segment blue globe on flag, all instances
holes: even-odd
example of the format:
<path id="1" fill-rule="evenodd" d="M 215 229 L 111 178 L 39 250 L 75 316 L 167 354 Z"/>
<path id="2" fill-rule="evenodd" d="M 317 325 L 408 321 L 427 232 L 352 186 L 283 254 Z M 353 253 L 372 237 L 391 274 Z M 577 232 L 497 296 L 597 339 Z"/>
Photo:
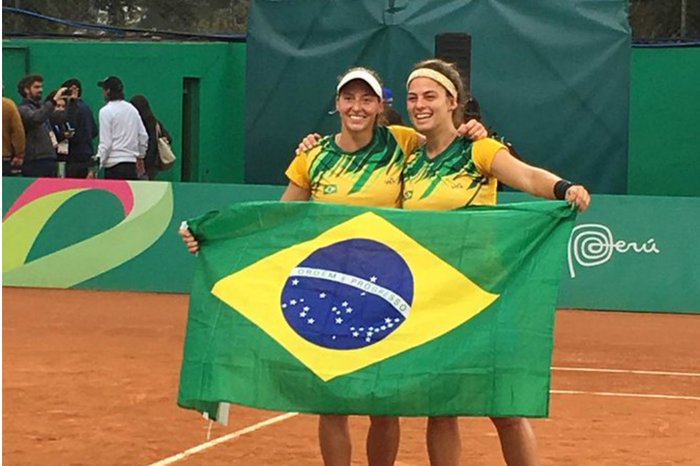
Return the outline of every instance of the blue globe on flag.
<path id="1" fill-rule="evenodd" d="M 413 276 L 405 260 L 395 251 L 386 245 L 373 240 L 363 239 L 352 239 L 339 242 L 316 250 L 292 270 L 283 288 L 281 299 L 281 308 L 287 322 L 295 332 L 308 341 L 323 347 L 335 349 L 355 349 L 369 346 L 387 337 L 403 323 L 410 313 L 414 291 Z"/>

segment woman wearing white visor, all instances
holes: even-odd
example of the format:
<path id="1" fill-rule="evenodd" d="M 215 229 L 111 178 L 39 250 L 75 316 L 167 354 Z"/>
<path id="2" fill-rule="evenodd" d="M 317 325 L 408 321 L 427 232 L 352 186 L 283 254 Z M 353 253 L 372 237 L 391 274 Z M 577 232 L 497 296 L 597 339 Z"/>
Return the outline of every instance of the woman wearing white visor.
<path id="1" fill-rule="evenodd" d="M 381 207 L 399 207 L 401 202 L 401 177 L 408 156 L 424 142 L 424 138 L 411 128 L 400 126 L 383 126 L 382 84 L 377 74 L 368 68 L 352 68 L 342 75 L 336 88 L 336 110 L 340 119 L 340 132 L 323 137 L 312 137 L 307 150 L 298 151 L 286 172 L 290 181 L 281 199 L 285 201 L 317 201 Z M 347 415 L 321 414 L 319 422 L 319 441 L 324 464 L 328 466 L 351 466 L 351 442 Z M 367 453 L 369 466 L 390 466 L 394 464 L 399 444 L 399 422 L 397 417 L 370 416 L 371 423 L 367 438 Z M 182 229 L 181 234 L 190 252 L 197 252 L 199 244 L 187 229 Z M 464 130 L 474 137 L 484 137 L 487 131 L 475 120 Z"/>

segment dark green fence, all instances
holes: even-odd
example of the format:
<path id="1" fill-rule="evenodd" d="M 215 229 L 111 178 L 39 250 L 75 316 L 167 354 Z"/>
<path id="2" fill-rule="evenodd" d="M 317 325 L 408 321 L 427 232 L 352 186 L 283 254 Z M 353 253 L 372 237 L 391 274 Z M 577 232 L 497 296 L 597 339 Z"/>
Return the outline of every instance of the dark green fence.
<path id="1" fill-rule="evenodd" d="M 174 147 L 180 160 L 172 170 L 160 174 L 160 179 L 173 181 L 190 180 L 209 182 L 244 182 L 245 63 L 246 45 L 242 43 L 124 43 L 54 40 L 9 40 L 3 42 L 3 73 L 4 95 L 19 100 L 15 84 L 26 72 L 35 71 L 44 74 L 46 93 L 72 75 L 83 80 L 85 98 L 96 114 L 103 102 L 95 81 L 113 73 L 125 78 L 127 95 L 142 93 L 148 96 L 158 116 L 174 136 Z M 700 196 L 698 161 L 700 156 L 700 113 L 696 109 L 700 94 L 697 78 L 700 74 L 700 47 L 677 48 L 632 48 L 628 173 L 628 194 Z M 326 112 L 332 101 L 332 76 L 327 87 L 317 86 L 324 94 L 303 103 L 304 111 L 282 109 L 279 102 L 269 102 L 268 118 L 285 118 L 281 126 L 271 126 L 269 121 L 261 117 L 261 124 L 269 134 L 266 145 L 251 148 L 248 163 L 259 176 L 282 180 L 282 167 L 290 160 L 293 142 L 280 149 L 274 149 L 274 141 L 284 133 L 296 141 L 300 135 L 292 133 L 291 126 L 306 118 L 311 107 Z M 333 127 L 335 117 L 324 115 L 318 122 L 310 121 L 303 123 L 303 133 L 314 127 Z M 616 172 L 615 163 L 602 160 L 596 171 L 602 178 Z M 261 103 L 267 97 L 254 91 L 258 85 L 254 83 L 248 97 Z M 561 173 L 575 179 L 582 179 L 577 168 Z M 591 130 L 591 140 L 595 140 L 603 129 L 596 127 Z M 487 117 L 493 112 L 484 108 Z M 402 99 L 397 96 L 397 107 Z"/>
<path id="2" fill-rule="evenodd" d="M 72 40 L 7 40 L 3 41 L 3 72 L 4 95 L 19 101 L 16 85 L 20 78 L 27 73 L 39 73 L 45 77 L 44 96 L 68 78 L 76 77 L 82 81 L 84 98 L 96 114 L 104 102 L 96 81 L 110 75 L 117 75 L 124 81 L 126 98 L 141 93 L 149 99 L 156 115 L 173 136 L 173 147 L 179 159 L 172 170 L 160 173 L 159 179 L 175 181 L 230 182 L 243 182 L 244 170 L 243 166 L 245 87 L 245 43 L 119 42 Z"/>
<path id="3" fill-rule="evenodd" d="M 700 196 L 700 84 L 700 46 L 677 48 L 634 48 L 633 53 L 633 65 L 631 95 L 630 128 L 629 194 Z"/>

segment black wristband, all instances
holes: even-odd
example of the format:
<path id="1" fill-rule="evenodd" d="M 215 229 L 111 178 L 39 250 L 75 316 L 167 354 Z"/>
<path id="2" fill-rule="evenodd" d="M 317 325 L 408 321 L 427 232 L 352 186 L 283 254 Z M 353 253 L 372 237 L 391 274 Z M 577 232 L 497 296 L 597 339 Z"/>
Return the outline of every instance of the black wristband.
<path id="1" fill-rule="evenodd" d="M 567 180 L 561 179 L 556 182 L 553 188 L 554 198 L 560 200 L 565 200 L 566 194 L 569 188 L 574 184 Z"/>

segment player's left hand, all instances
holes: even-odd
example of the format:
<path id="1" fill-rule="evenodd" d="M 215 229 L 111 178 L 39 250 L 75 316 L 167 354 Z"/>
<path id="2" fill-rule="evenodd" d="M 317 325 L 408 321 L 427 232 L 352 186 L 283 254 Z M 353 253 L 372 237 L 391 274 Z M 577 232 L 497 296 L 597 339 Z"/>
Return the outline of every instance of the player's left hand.
<path id="1" fill-rule="evenodd" d="M 572 185 L 566 192 L 565 196 L 565 200 L 575 205 L 579 212 L 584 212 L 588 207 L 590 203 L 590 195 L 584 186 L 580 185 Z"/>
<path id="2" fill-rule="evenodd" d="M 484 138 L 488 136 L 488 132 L 482 123 L 475 119 L 472 119 L 467 122 L 462 124 L 457 130 L 460 135 L 472 140 L 472 141 L 476 141 Z"/>

